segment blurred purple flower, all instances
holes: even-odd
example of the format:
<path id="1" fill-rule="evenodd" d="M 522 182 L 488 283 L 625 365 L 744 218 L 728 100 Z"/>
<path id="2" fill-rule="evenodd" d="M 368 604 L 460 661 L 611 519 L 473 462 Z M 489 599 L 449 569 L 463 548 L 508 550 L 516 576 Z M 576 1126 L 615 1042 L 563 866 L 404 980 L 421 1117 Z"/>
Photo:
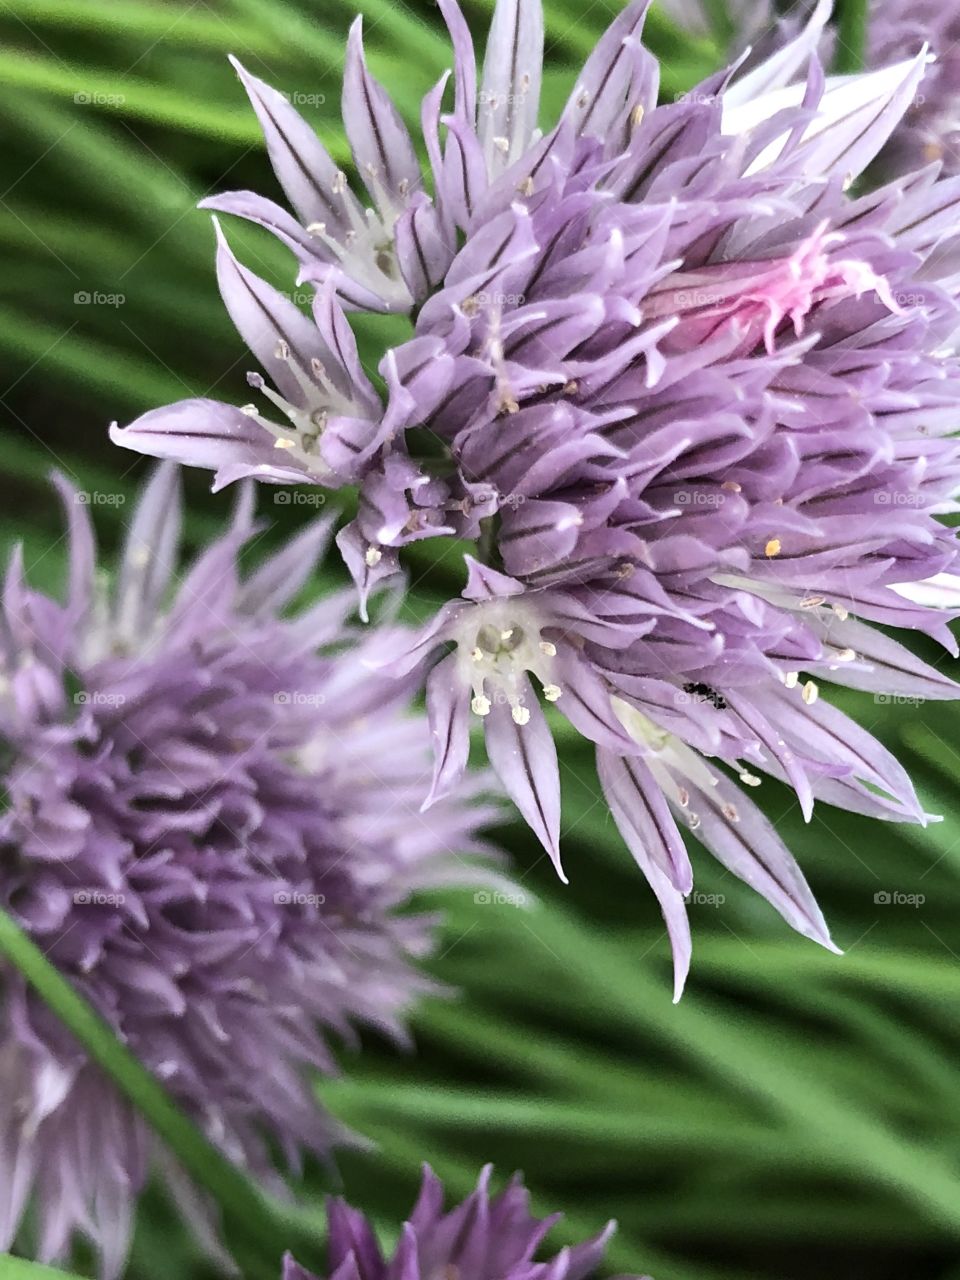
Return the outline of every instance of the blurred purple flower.
<path id="1" fill-rule="evenodd" d="M 389 427 L 363 459 L 358 516 L 337 538 L 362 594 L 399 568 L 398 551 L 413 540 L 450 535 L 479 541 L 463 599 L 450 603 L 393 669 L 406 674 L 453 646 L 428 676 L 428 708 L 438 755 L 431 801 L 458 782 L 466 756 L 470 708 L 483 721 L 491 763 L 559 868 L 560 784 L 556 752 L 536 688 L 597 746 L 600 781 L 617 824 L 659 899 L 673 943 L 677 995 L 689 966 L 690 938 L 684 905 L 692 875 L 679 829 L 688 827 L 728 869 L 759 890 L 798 931 L 832 948 L 827 927 L 797 864 L 748 792 L 767 774 L 793 787 L 808 820 L 815 798 L 882 819 L 926 821 L 905 771 L 871 735 L 817 696 L 823 679 L 884 695 L 952 699 L 957 686 L 872 624 L 926 631 L 956 654 L 948 624 L 960 603 L 955 534 L 940 523 L 960 485 L 957 441 L 960 179 L 938 181 L 935 167 L 857 197 L 850 186 L 884 147 L 915 99 L 927 65 L 924 52 L 877 72 L 827 83 L 817 54 L 830 8 L 820 3 L 791 39 L 735 77 L 720 74 L 676 102 L 658 106 L 658 64 L 639 42 L 645 4 L 625 8 L 591 54 L 554 129 L 536 129 L 543 37 L 539 0 L 498 0 L 479 86 L 470 32 L 453 0 L 441 0 L 456 60 L 452 110 L 441 110 L 446 76 L 424 100 L 423 123 L 435 194 L 429 202 L 409 162 L 410 142 L 380 89 L 367 80 L 355 26 L 344 98 L 348 135 L 381 219 L 374 242 L 302 227 L 251 195 L 217 197 L 216 206 L 269 225 L 293 248 L 327 304 L 408 309 L 415 336 L 383 356 Z M 304 189 L 353 209 L 309 130 L 283 99 L 248 79 L 278 178 L 306 222 Z M 174 405 L 113 433 L 128 447 L 229 469 L 233 441 L 183 445 L 179 423 L 217 437 L 217 418 Z M 371 279 L 372 253 L 409 294 L 361 298 L 356 279 Z M 274 303 L 259 308 L 263 350 L 290 349 Z"/>
<path id="2" fill-rule="evenodd" d="M 564 1249 L 547 1261 L 534 1261 L 539 1245 L 563 1214 L 540 1220 L 530 1216 L 528 1194 L 517 1174 L 500 1194 L 490 1196 L 491 1166 L 484 1167 L 474 1192 L 459 1205 L 445 1213 L 443 1186 L 429 1166 L 425 1166 L 420 1194 L 391 1257 L 385 1259 L 372 1227 L 364 1214 L 340 1200 L 329 1201 L 329 1280 L 429 1280 L 433 1277 L 455 1276 L 462 1280 L 587 1280 L 602 1262 L 606 1245 L 616 1226 L 612 1221 L 595 1237 L 579 1245 Z M 288 1255 L 284 1260 L 283 1280 L 319 1280 Z"/>
<path id="3" fill-rule="evenodd" d="M 468 858 L 486 851 L 476 832 L 491 810 L 472 802 L 476 779 L 434 815 L 418 812 L 429 775 L 429 735 L 424 721 L 406 714 L 412 689 L 369 670 L 400 643 L 403 630 L 390 624 L 359 633 L 347 624 L 354 592 L 344 591 L 285 621 L 279 615 L 309 579 L 330 533 L 331 521 L 312 522 L 286 549 L 241 580 L 237 555 L 256 533 L 246 492 L 231 528 L 178 577 L 179 503 L 176 470 L 167 463 L 149 483 L 133 517 L 114 590 L 101 583 L 85 496 L 57 481 L 69 517 L 70 581 L 66 604 L 29 589 L 18 553 L 5 576 L 0 634 L 2 782 L 9 806 L 0 819 L 0 901 L 228 1157 L 283 1187 L 271 1170 L 271 1149 L 296 1165 L 300 1151 L 323 1153 L 342 1135 L 316 1104 L 309 1073 L 334 1071 L 327 1033 L 348 1037 L 363 1023 L 402 1040 L 404 1010 L 429 984 L 411 961 L 430 953 L 436 917 L 394 913 L 417 890 L 490 876 Z M 33 1192 L 40 1259 L 62 1258 L 76 1229 L 97 1245 L 106 1275 L 116 1274 L 124 1258 L 135 1201 L 157 1152 L 142 1121 L 13 970 L 4 969 L 0 1018 L 0 1250 L 9 1248 Z M 175 1191 L 186 1194 L 183 1178 L 171 1171 Z"/>

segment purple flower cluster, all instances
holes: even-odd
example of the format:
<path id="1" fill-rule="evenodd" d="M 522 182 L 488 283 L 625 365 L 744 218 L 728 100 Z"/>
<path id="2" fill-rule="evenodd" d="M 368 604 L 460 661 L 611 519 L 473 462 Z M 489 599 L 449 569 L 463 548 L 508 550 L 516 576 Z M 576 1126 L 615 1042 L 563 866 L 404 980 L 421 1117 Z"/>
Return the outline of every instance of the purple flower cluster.
<path id="1" fill-rule="evenodd" d="M 270 1182 L 273 1150 L 295 1164 L 301 1151 L 324 1153 L 340 1134 L 317 1106 L 308 1073 L 335 1069 L 326 1038 L 365 1024 L 402 1039 L 404 1009 L 428 984 L 411 962 L 430 952 L 435 917 L 395 912 L 416 890 L 483 876 L 469 856 L 486 852 L 476 833 L 491 809 L 469 802 L 482 777 L 425 816 L 418 810 L 429 778 L 429 734 L 424 720 L 406 714 L 412 686 L 370 672 L 403 638 L 395 625 L 357 631 L 347 623 L 355 594 L 348 589 L 285 621 L 279 615 L 307 581 L 332 529 L 329 520 L 312 524 L 284 550 L 241 579 L 237 555 L 256 533 L 246 492 L 230 529 L 178 575 L 179 503 L 175 467 L 166 463 L 149 483 L 133 517 L 114 590 L 101 582 L 85 496 L 58 482 L 69 517 L 70 585 L 65 604 L 30 589 L 16 556 L 4 580 L 0 633 L 0 780 L 9 804 L 0 820 L 0 902 L 226 1155 Z M 36 1192 L 37 1257 L 63 1257 L 76 1229 L 95 1242 L 107 1276 L 122 1266 L 135 1202 L 156 1156 L 148 1128 L 15 971 L 3 970 L 0 1006 L 0 1250 L 10 1247 L 31 1192 Z M 185 1194 L 183 1177 L 169 1169 L 175 1191 Z"/>
<path id="2" fill-rule="evenodd" d="M 817 52 L 827 11 L 821 4 L 795 38 L 739 76 L 719 75 L 679 101 L 658 106 L 658 65 L 640 41 L 645 3 L 625 8 L 591 54 L 555 127 L 537 129 L 543 41 L 540 0 L 498 0 L 478 85 L 472 40 L 455 0 L 440 0 L 455 50 L 452 103 L 444 79 L 424 98 L 422 117 L 432 196 L 404 123 L 364 64 L 358 19 L 349 40 L 342 110 L 357 172 L 374 205 L 367 208 L 284 97 L 243 72 L 278 179 L 298 217 L 262 197 L 238 192 L 205 203 L 268 227 L 292 249 L 317 292 L 312 320 L 234 259 L 221 234 L 217 268 L 227 308 L 277 390 L 255 373 L 250 382 L 283 412 L 282 426 L 257 410 L 196 400 L 153 411 L 112 436 L 124 446 L 216 469 L 218 485 L 248 474 L 276 483 L 359 484 L 359 513 L 337 540 L 362 594 L 397 569 L 402 547 L 434 536 L 476 539 L 464 590 L 390 668 L 404 677 L 432 661 L 426 689 L 437 758 L 430 803 L 460 784 L 472 718 L 483 725 L 491 764 L 558 867 L 561 808 L 558 758 L 541 698 L 596 744 L 600 783 L 620 831 L 659 899 L 673 944 L 678 995 L 689 964 L 687 829 L 806 936 L 834 945 L 800 868 L 749 793 L 767 776 L 788 783 L 809 820 L 815 799 L 887 820 L 926 821 L 908 777 L 886 748 L 818 694 L 822 681 L 885 694 L 952 699 L 956 686 L 878 626 L 925 631 L 956 653 L 947 623 L 958 600 L 955 537 L 937 518 L 956 509 L 959 282 L 955 271 L 960 180 L 939 180 L 936 165 L 863 195 L 851 188 L 916 101 L 927 54 L 860 76 L 827 82 Z M 384 402 L 361 368 L 344 308 L 407 314 L 412 336 L 383 355 Z"/>
<path id="3" fill-rule="evenodd" d="M 424 1280 L 444 1276 L 468 1280 L 587 1280 L 602 1261 L 605 1247 L 616 1226 L 612 1221 L 594 1238 L 562 1251 L 548 1261 L 535 1261 L 535 1255 L 544 1237 L 562 1216 L 558 1214 L 542 1220 L 530 1216 L 527 1193 L 518 1174 L 499 1195 L 491 1196 L 489 1186 L 491 1167 L 485 1167 L 471 1196 L 445 1214 L 443 1186 L 429 1166 L 425 1166 L 420 1194 L 408 1220 L 404 1224 L 392 1258 L 385 1259 L 369 1222 L 363 1214 L 339 1199 L 328 1202 L 329 1280 Z M 283 1280 L 319 1280 L 288 1255 L 284 1261 Z"/>

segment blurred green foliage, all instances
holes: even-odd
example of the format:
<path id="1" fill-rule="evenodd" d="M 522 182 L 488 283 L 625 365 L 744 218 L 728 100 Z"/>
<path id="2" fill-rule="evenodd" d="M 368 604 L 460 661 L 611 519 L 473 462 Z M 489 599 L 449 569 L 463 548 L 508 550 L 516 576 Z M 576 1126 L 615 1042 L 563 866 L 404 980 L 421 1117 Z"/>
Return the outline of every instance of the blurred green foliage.
<path id="1" fill-rule="evenodd" d="M 846 955 L 838 959 L 793 936 L 765 903 L 706 857 L 697 859 L 694 972 L 682 1005 L 671 1005 L 668 948 L 657 910 L 601 803 L 587 750 L 564 737 L 565 854 L 572 885 L 564 890 L 519 825 L 504 830 L 527 907 L 450 895 L 448 923 L 432 969 L 460 995 L 426 1002 L 413 1018 L 416 1052 L 404 1054 L 371 1038 L 342 1056 L 344 1079 L 318 1085 L 324 1102 L 376 1146 L 343 1154 L 338 1177 L 346 1194 L 374 1214 L 388 1236 L 412 1201 L 421 1160 L 429 1159 L 460 1196 L 487 1159 L 503 1174 L 522 1167 L 541 1209 L 568 1208 L 558 1240 L 621 1221 L 609 1260 L 615 1271 L 650 1272 L 659 1280 L 960 1280 L 960 845 L 958 712 L 845 695 L 844 704 L 909 762 L 928 808 L 946 819 L 924 830 L 903 830 L 822 809 L 806 828 L 784 789 L 765 783 L 766 806 L 800 856 Z M 0 315 L 1 535 L 4 551 L 23 538 L 32 580 L 52 586 L 63 570 L 60 515 L 45 483 L 50 466 L 59 466 L 87 489 L 129 495 L 144 465 L 106 443 L 106 423 L 192 393 L 245 401 L 247 356 L 218 303 L 209 219 L 193 207 L 204 193 L 231 188 L 274 189 L 255 121 L 224 55 L 229 52 L 298 101 L 332 151 L 343 156 L 338 85 L 350 0 L 0 0 L 0 239 L 4 260 Z M 449 63 L 441 21 L 431 3 L 362 2 L 371 64 L 412 121 L 422 94 Z M 213 1272 L 161 1193 L 152 1191 L 141 1212 L 129 1274 L 139 1280 L 198 1280 Z M 548 0 L 547 112 L 562 102 L 575 68 L 615 11 L 611 4 Z M 715 51 L 685 39 L 654 14 L 650 41 L 665 60 L 664 93 L 675 94 L 713 66 Z M 411 615 L 423 614 L 461 579 L 457 552 L 413 554 Z M 231 224 L 230 237 L 248 264 L 290 290 L 291 261 L 267 236 Z M 206 476 L 190 476 L 190 539 L 198 545 L 224 514 L 230 498 L 208 496 Z M 360 322 L 362 354 L 372 368 L 395 320 Z M 331 1173 L 309 1168 L 299 1193 L 314 1220 Z M 104 545 L 113 546 L 123 525 L 124 505 L 103 505 L 96 513 Z M 260 499 L 278 541 L 305 513 Z M 487 6 L 472 0 L 467 15 L 481 33 Z M 333 563 L 317 590 L 342 577 Z"/>

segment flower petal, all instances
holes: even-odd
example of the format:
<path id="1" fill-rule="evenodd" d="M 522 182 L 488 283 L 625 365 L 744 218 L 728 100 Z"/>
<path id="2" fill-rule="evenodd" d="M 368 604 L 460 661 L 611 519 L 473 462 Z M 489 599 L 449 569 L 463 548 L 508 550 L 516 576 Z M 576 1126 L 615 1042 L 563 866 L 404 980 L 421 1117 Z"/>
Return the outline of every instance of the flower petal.
<path id="1" fill-rule="evenodd" d="M 342 104 L 343 120 L 359 174 L 382 214 L 392 221 L 398 211 L 422 185 L 422 176 L 409 133 L 388 95 L 367 69 L 362 45 L 362 18 L 357 16 L 350 29 L 344 73 Z"/>
<path id="2" fill-rule="evenodd" d="M 469 706 L 470 688 L 459 675 L 458 654 L 451 653 L 432 669 L 427 679 L 426 690 L 427 711 L 434 752 L 434 770 L 429 793 L 423 803 L 421 811 L 425 811 L 437 800 L 443 797 L 461 779 L 467 764 L 469 749 Z"/>
<path id="3" fill-rule="evenodd" d="M 556 748 L 545 718 L 528 679 L 524 677 L 516 683 L 520 710 L 529 712 L 529 719 L 519 725 L 513 715 L 514 709 L 504 700 L 496 698 L 483 722 L 489 760 L 507 792 L 550 856 L 562 881 L 568 883 L 561 864 L 559 845 L 560 817 L 560 781 Z"/>
<path id="4" fill-rule="evenodd" d="M 487 42 L 478 107 L 478 134 L 483 145 L 489 173 L 495 176 L 520 156 L 532 140 L 537 120 L 543 59 L 543 17 L 541 0 L 497 0 Z"/>

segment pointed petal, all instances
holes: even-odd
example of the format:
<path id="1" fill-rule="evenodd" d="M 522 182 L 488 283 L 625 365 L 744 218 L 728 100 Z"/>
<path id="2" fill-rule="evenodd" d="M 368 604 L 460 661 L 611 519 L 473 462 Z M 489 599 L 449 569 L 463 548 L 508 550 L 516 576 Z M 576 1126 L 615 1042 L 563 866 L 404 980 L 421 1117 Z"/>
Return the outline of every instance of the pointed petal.
<path id="1" fill-rule="evenodd" d="M 138 501 L 124 546 L 114 604 L 115 625 L 120 636 L 128 639 L 144 632 L 170 585 L 176 565 L 180 534 L 182 510 L 179 470 L 173 462 L 164 462 L 154 470 Z"/>
<path id="2" fill-rule="evenodd" d="M 645 873 L 651 861 L 659 869 L 678 893 L 685 894 L 692 888 L 693 878 L 687 850 L 659 784 L 642 757 L 625 758 L 601 747 L 597 753 L 599 777 L 616 823 L 631 852 Z"/>
<path id="3" fill-rule="evenodd" d="M 564 111 L 564 118 L 573 120 L 578 133 L 607 141 L 609 150 L 618 152 L 627 142 L 630 116 L 638 109 L 648 111 L 656 102 L 658 83 L 658 66 L 656 60 L 640 44 L 640 35 L 650 0 L 634 0 L 618 16 L 604 34 L 585 64 Z"/>
<path id="4" fill-rule="evenodd" d="M 912 653 L 908 648 L 871 626 L 852 617 L 843 620 L 833 619 L 822 625 L 822 637 L 838 650 L 851 649 L 855 656 L 851 661 L 808 664 L 808 670 L 821 672 L 824 678 L 846 687 L 893 695 L 926 699 L 956 699 L 960 690 L 960 685 Z"/>
<path id="5" fill-rule="evenodd" d="M 255 616 L 277 616 L 311 578 L 325 554 L 336 522 L 336 516 L 330 515 L 312 521 L 292 539 L 285 543 L 281 550 L 265 560 L 243 585 L 237 597 L 236 606 L 239 611 Z"/>
<path id="6" fill-rule="evenodd" d="M 468 573 L 467 583 L 462 593 L 465 598 L 478 602 L 491 599 L 514 596 L 523 593 L 524 587 L 520 582 L 482 563 L 466 553 L 464 557 Z"/>
<path id="7" fill-rule="evenodd" d="M 358 591 L 360 616 L 363 622 L 369 621 L 368 604 L 370 595 L 380 583 L 402 573 L 397 552 L 392 548 L 375 546 L 365 538 L 355 519 L 342 528 L 336 537 L 336 543 Z"/>
<path id="8" fill-rule="evenodd" d="M 427 712 L 434 753 L 434 768 L 430 791 L 420 808 L 424 811 L 448 793 L 460 780 L 466 767 L 469 753 L 469 707 L 470 689 L 459 674 L 458 654 L 454 651 L 432 669 L 428 677 L 426 687 Z"/>
<path id="9" fill-rule="evenodd" d="M 316 1276 L 297 1263 L 289 1251 L 283 1255 L 283 1261 L 282 1280 L 319 1280 Z"/>
<path id="10" fill-rule="evenodd" d="M 249 191 L 235 191 L 207 197 L 198 202 L 197 207 L 206 210 L 231 214 L 263 227 L 272 233 L 294 253 L 300 261 L 309 261 L 317 257 L 327 260 L 332 256 L 323 242 L 309 233 L 289 212 L 273 201 Z"/>
<path id="11" fill-rule="evenodd" d="M 438 0 L 438 4 L 450 35 L 454 53 L 456 99 L 455 100 L 455 114 L 465 121 L 473 121 L 476 108 L 476 61 L 472 38 L 462 11 L 456 0 Z"/>
<path id="12" fill-rule="evenodd" d="M 422 176 L 409 133 L 388 95 L 367 69 L 362 44 L 362 18 L 357 16 L 350 29 L 344 73 L 342 107 L 343 119 L 358 173 L 384 217 L 393 216 L 422 185 Z"/>
<path id="13" fill-rule="evenodd" d="M 86 615 L 93 601 L 96 554 L 95 536 L 86 497 L 59 472 L 54 472 L 52 479 L 61 497 L 68 523 L 69 563 L 68 611 L 73 626 L 77 626 Z"/>
<path id="14" fill-rule="evenodd" d="M 351 203 L 360 214 L 359 204 L 345 188 L 339 169 L 320 142 L 315 132 L 289 104 L 282 94 L 247 72 L 237 59 L 230 57 L 231 62 L 246 90 L 263 130 L 268 152 L 275 174 L 290 202 L 305 225 L 324 224 L 331 233 L 347 234 L 351 223 L 344 210 Z"/>
<path id="15" fill-rule="evenodd" d="M 495 176 L 520 156 L 531 142 L 537 121 L 543 60 L 543 18 L 541 0 L 497 0 L 487 42 L 478 107 L 478 130 L 491 176 Z"/>
<path id="16" fill-rule="evenodd" d="M 730 708 L 743 722 L 749 732 L 755 735 L 760 745 L 781 767 L 787 779 L 797 795 L 805 822 L 809 822 L 812 816 L 814 800 L 812 787 L 802 764 L 789 744 L 782 737 L 777 727 L 770 723 L 752 703 L 747 696 L 742 697 L 732 692 L 725 692 L 725 697 Z"/>
<path id="17" fill-rule="evenodd" d="M 633 755 L 640 751 L 639 745 L 628 734 L 613 710 L 610 691 L 604 680 L 588 660 L 567 641 L 558 642 L 558 651 L 553 663 L 552 673 L 561 692 L 555 703 L 557 708 L 579 732 L 599 746 L 620 754 Z"/>
<path id="18" fill-rule="evenodd" d="M 223 301 L 238 332 L 283 396 L 294 405 L 303 406 L 305 402 L 302 380 L 297 378 L 292 367 L 294 361 L 302 372 L 302 379 L 313 381 L 312 364 L 318 360 L 334 377 L 338 371 L 337 364 L 312 321 L 297 306 L 237 260 L 223 233 L 218 220 L 214 219 L 217 237 L 217 278 Z"/>
<path id="19" fill-rule="evenodd" d="M 354 1257 L 363 1280 L 380 1280 L 386 1270 L 380 1250 L 373 1232 L 364 1214 L 350 1206 L 340 1198 L 330 1198 L 327 1202 L 328 1246 L 328 1268 L 334 1271 L 350 1254 Z"/>
<path id="20" fill-rule="evenodd" d="M 682 775 L 676 778 L 679 788 L 689 792 L 689 805 L 677 807 L 695 823 L 694 834 L 722 864 L 766 898 L 795 930 L 838 954 L 821 912 L 801 870 L 767 818 L 755 804 L 726 778 L 718 776 L 713 786 L 701 789 Z"/>
<path id="21" fill-rule="evenodd" d="M 832 0 L 818 0 L 801 33 L 748 73 L 736 79 L 723 92 L 724 107 L 733 107 L 750 101 L 773 90 L 790 84 L 815 52 L 833 7 Z"/>
<path id="22" fill-rule="evenodd" d="M 495 699 L 484 721 L 485 737 L 489 760 L 509 795 L 550 856 L 562 881 L 567 884 L 567 878 L 562 869 L 559 846 L 560 811 L 560 781 L 556 748 L 545 718 L 528 679 L 524 676 L 517 687 L 521 710 L 529 712 L 529 718 L 525 724 L 517 724 L 512 709 L 505 700 Z"/>
<path id="23" fill-rule="evenodd" d="M 232 405 L 205 399 L 189 399 L 149 411 L 124 428 L 115 423 L 110 426 L 110 439 L 116 444 L 157 458 L 169 458 L 187 465 L 218 469 L 237 464 L 275 474 L 281 469 L 271 467 L 268 461 L 271 450 L 269 438 L 254 419 Z"/>
<path id="24" fill-rule="evenodd" d="M 420 301 L 426 298 L 431 290 L 441 282 L 456 252 L 455 243 L 444 234 L 435 208 L 424 194 L 420 193 L 396 222 L 394 229 L 397 257 L 404 280 L 414 299 Z"/>

